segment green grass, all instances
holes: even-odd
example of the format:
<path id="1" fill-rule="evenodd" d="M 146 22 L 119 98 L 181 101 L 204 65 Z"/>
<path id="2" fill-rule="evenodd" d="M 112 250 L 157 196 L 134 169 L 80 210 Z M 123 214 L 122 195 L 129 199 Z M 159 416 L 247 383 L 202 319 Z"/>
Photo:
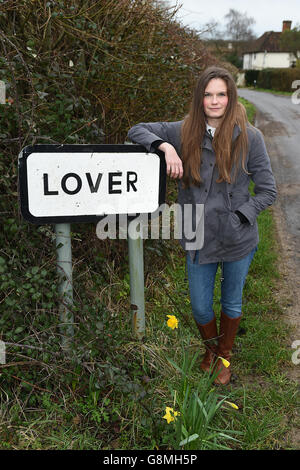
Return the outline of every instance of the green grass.
<path id="1" fill-rule="evenodd" d="M 250 87 L 244 87 L 251 90 L 259 91 L 264 92 L 265 92 L 277 95 L 285 95 L 290 96 L 296 91 L 291 91 L 291 92 L 275 90 L 271 89 L 267 89 L 251 86 L 252 87 L 248 86 Z"/>
<path id="2" fill-rule="evenodd" d="M 245 106 L 247 114 L 249 121 L 253 124 L 254 122 L 256 109 L 255 109 L 254 105 L 245 99 L 241 97 L 239 97 L 238 100 Z"/>
<path id="3" fill-rule="evenodd" d="M 172 364 L 172 360 L 180 365 L 186 352 L 193 354 L 204 351 L 191 315 L 187 283 L 185 279 L 185 262 L 184 257 L 176 242 L 169 241 L 169 262 L 162 261 L 159 277 L 149 280 L 146 291 L 146 338 L 141 342 L 132 338 L 128 317 L 107 352 L 106 363 L 108 367 L 106 378 L 105 362 L 96 357 L 89 360 L 90 376 L 88 383 L 79 367 L 77 371 L 72 364 L 74 378 L 64 382 L 54 361 L 48 360 L 48 370 L 55 374 L 56 382 L 51 393 L 35 389 L 20 381 L 12 396 L 2 380 L 1 417 L 1 449 L 139 449 L 166 448 L 166 442 L 172 442 L 170 435 L 171 427 L 162 419 L 166 406 L 172 406 L 174 399 L 174 391 L 180 388 L 181 374 Z M 290 357 L 289 330 L 284 321 L 281 306 L 277 303 L 275 294 L 281 279 L 277 269 L 277 255 L 271 210 L 265 210 L 259 217 L 260 244 L 250 269 L 244 292 L 243 317 L 237 337 L 232 362 L 234 381 L 227 387 L 210 386 L 211 393 L 226 397 L 239 406 L 239 411 L 221 407 L 214 417 L 213 426 L 217 429 L 229 432 L 238 432 L 236 441 L 228 442 L 232 449 L 270 449 L 289 448 L 287 437 L 296 417 L 297 386 L 287 378 L 287 372 L 292 366 Z M 189 386 L 194 390 L 205 378 L 199 368 L 200 358 L 198 358 L 189 377 Z M 174 314 L 179 320 L 179 329 L 172 331 L 166 324 L 166 314 Z M 214 300 L 216 312 L 219 316 L 220 276 L 218 271 Z M 119 316 L 118 321 L 104 322 L 106 333 L 112 336 L 119 321 Z M 116 301 L 123 288 L 123 283 L 119 283 L 114 293 Z M 95 380 L 100 370 L 103 374 L 103 386 Z M 12 375 L 22 377 L 22 365 Z M 121 296 L 123 313 L 126 319 L 125 299 Z M 145 248 L 146 261 L 149 253 L 146 241 Z M 98 341 L 104 341 L 104 337 L 98 336 Z"/>

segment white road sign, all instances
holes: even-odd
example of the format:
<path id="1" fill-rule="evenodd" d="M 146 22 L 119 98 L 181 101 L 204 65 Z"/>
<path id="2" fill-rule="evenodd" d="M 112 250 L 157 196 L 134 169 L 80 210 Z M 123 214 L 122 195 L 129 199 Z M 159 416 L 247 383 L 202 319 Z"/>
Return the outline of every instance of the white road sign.
<path id="1" fill-rule="evenodd" d="M 110 214 L 124 214 L 153 213 L 162 201 L 162 194 L 165 184 L 160 176 L 162 161 L 157 154 L 146 153 L 143 147 L 132 145 L 100 145 L 48 146 L 39 145 L 25 148 L 19 156 L 21 208 L 23 216 L 28 220 L 35 223 L 71 221 L 86 221 Z"/>

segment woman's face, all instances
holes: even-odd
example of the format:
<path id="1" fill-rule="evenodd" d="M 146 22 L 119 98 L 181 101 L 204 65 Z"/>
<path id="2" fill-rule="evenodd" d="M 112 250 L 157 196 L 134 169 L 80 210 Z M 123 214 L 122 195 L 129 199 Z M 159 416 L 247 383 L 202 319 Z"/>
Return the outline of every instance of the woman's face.
<path id="1" fill-rule="evenodd" d="M 215 78 L 210 80 L 205 90 L 203 102 L 205 115 L 209 120 L 222 118 L 225 112 L 228 103 L 227 86 L 226 82 L 222 79 L 218 78 Z"/>

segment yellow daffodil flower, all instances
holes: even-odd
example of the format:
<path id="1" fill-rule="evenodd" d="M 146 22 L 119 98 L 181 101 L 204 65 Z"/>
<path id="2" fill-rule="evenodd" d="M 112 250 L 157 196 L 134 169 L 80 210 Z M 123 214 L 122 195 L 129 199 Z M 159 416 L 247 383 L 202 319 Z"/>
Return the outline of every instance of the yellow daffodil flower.
<path id="1" fill-rule="evenodd" d="M 235 409 L 239 409 L 239 407 L 235 404 L 231 402 L 225 400 L 224 402 L 228 404 Z"/>
<path id="2" fill-rule="evenodd" d="M 224 366 L 227 368 L 230 366 L 230 362 L 227 360 L 219 356 L 219 357 L 221 360 Z"/>
<path id="3" fill-rule="evenodd" d="M 167 322 L 167 325 L 172 329 L 178 328 L 178 319 L 173 315 L 167 315 L 168 319 L 169 318 Z"/>
<path id="4" fill-rule="evenodd" d="M 174 411 L 174 409 L 170 407 L 166 407 L 166 413 L 164 417 L 163 415 L 163 419 L 166 419 L 168 424 L 171 422 L 175 421 L 176 417 L 181 414 L 178 412 Z M 171 414 L 172 412 L 173 414 L 173 415 Z"/>

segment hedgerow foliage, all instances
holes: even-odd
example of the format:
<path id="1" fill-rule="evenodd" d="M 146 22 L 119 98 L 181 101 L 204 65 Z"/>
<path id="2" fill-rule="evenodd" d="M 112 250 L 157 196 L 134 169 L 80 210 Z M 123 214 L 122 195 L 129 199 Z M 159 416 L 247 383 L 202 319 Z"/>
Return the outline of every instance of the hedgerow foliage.
<path id="1" fill-rule="evenodd" d="M 282 91 L 289 92 L 293 90 L 293 84 L 299 77 L 299 68 L 294 68 L 284 69 L 264 69 L 259 71 L 257 82 L 257 86 L 263 88 L 272 89 L 278 91 Z"/>
<path id="2" fill-rule="evenodd" d="M 19 144 L 23 146 L 28 143 L 44 142 L 122 142 L 130 125 L 138 120 L 163 119 L 182 117 L 195 75 L 210 62 L 215 61 L 206 52 L 201 42 L 195 34 L 182 28 L 172 20 L 172 13 L 153 6 L 152 1 L 130 0 L 89 2 L 85 0 L 67 1 L 12 1 L 2 2 L 0 22 L 2 54 L 1 67 L 1 78 L 10 86 L 9 93 L 14 99 L 15 125 L 6 132 L 9 137 L 19 138 Z"/>
<path id="3" fill-rule="evenodd" d="M 123 361 L 128 364 L 123 352 L 118 357 L 116 345 L 124 336 L 124 331 L 118 327 L 124 314 L 124 329 L 129 323 L 128 310 L 122 312 L 122 300 L 129 302 L 127 252 L 126 241 L 101 241 L 97 239 L 94 224 L 72 226 L 75 331 L 77 343 L 76 357 L 80 367 L 69 374 L 62 372 L 57 325 L 59 321 L 53 226 L 33 226 L 23 221 L 19 213 L 17 164 L 19 151 L 27 145 L 51 143 L 123 143 L 130 126 L 139 121 L 168 120 L 181 119 L 186 112 L 193 83 L 199 72 L 208 65 L 217 62 L 207 52 L 196 34 L 182 27 L 174 21 L 174 10 L 159 8 L 156 2 L 140 0 L 58 0 L 0 0 L 0 80 L 5 81 L 7 103 L 0 105 L 0 214 L 1 220 L 0 245 L 0 336 L 10 347 L 7 353 L 7 362 L 13 365 L 2 369 L 6 385 L 5 390 L 9 397 L 18 396 L 21 402 L 33 406 L 38 399 L 34 392 L 45 391 L 60 394 L 62 383 L 72 384 L 73 395 L 85 389 L 85 381 L 105 388 L 108 383 L 118 383 L 128 389 L 133 380 Z M 146 281 L 148 272 L 159 268 L 161 264 L 152 262 L 154 256 L 162 257 L 163 244 L 145 255 Z M 93 361 L 98 361 L 98 370 Z"/>
<path id="4" fill-rule="evenodd" d="M 293 90 L 293 82 L 295 82 L 299 76 L 299 68 L 279 68 L 277 69 L 249 70 L 245 70 L 245 78 L 247 86 L 253 86 L 255 81 L 257 87 L 273 90 L 280 91 L 289 92 Z"/>
<path id="5" fill-rule="evenodd" d="M 130 126 L 139 121 L 166 120 L 177 120 L 184 115 L 195 77 L 205 66 L 216 61 L 206 51 L 196 34 L 183 28 L 173 20 L 174 11 L 157 7 L 156 2 L 139 0 L 100 1 L 90 2 L 86 0 L 33 1 L 21 0 L 1 0 L 0 5 L 0 79 L 6 83 L 7 105 L 1 105 L 0 158 L 1 215 L 3 230 L 1 238 L 3 248 L 1 261 L 4 265 L 11 262 L 10 271 L 22 279 L 28 266 L 48 264 L 51 255 L 51 267 L 54 255 L 51 227 L 32 227 L 21 221 L 17 196 L 17 158 L 20 151 L 27 145 L 51 143 L 123 143 Z M 80 245 L 87 259 L 90 252 L 85 245 L 86 240 L 90 247 L 89 235 L 96 244 L 95 229 L 81 226 L 79 230 L 89 231 Z M 6 279 L 3 287 L 4 295 L 3 307 L 11 302 L 15 305 L 18 299 L 12 295 L 13 287 Z M 118 252 L 118 244 L 102 243 L 104 250 Z M 19 266 L 21 253 L 24 261 Z M 74 248 L 75 259 L 77 247 L 75 241 Z"/>

